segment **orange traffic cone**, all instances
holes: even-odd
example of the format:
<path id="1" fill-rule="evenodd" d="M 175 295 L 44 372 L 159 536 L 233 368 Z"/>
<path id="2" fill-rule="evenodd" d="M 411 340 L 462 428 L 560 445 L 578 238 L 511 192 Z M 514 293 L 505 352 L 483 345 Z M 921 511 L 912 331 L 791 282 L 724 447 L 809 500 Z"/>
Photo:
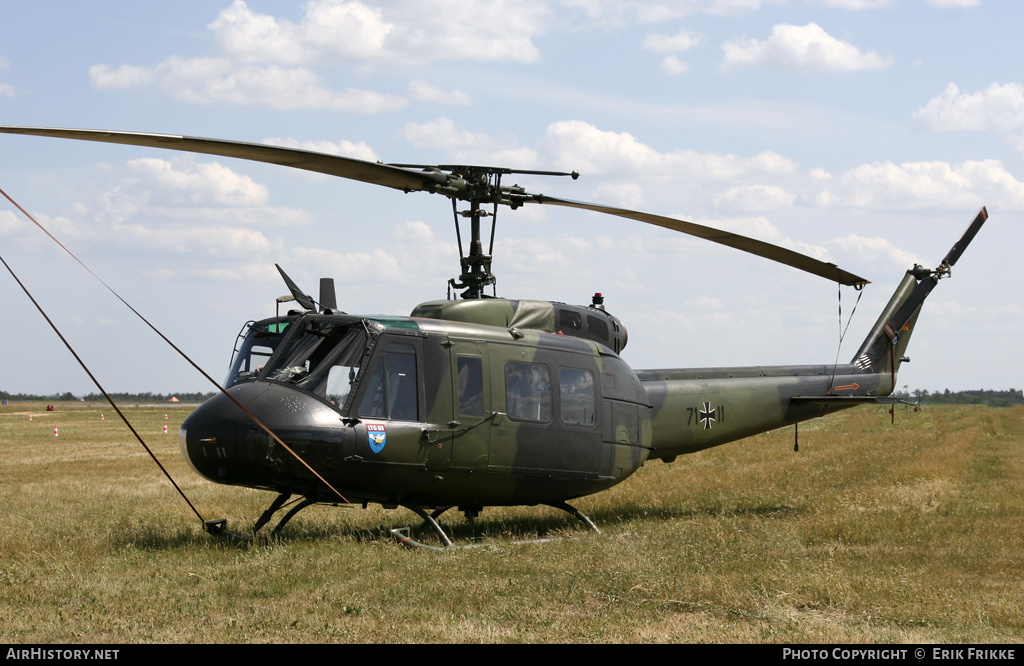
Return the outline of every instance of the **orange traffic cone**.
<path id="1" fill-rule="evenodd" d="M 58 437 L 58 428 L 55 424 L 53 431 L 53 433 L 54 437 Z"/>
<path id="2" fill-rule="evenodd" d="M 168 434 L 168 426 L 166 422 L 163 426 L 163 434 Z"/>

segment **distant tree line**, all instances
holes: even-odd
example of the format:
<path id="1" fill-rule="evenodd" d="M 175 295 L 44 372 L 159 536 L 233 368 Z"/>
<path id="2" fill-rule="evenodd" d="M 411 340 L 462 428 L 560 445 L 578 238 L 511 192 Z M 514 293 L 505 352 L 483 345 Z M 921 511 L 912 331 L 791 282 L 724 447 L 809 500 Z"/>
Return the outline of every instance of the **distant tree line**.
<path id="1" fill-rule="evenodd" d="M 992 407 L 1007 407 L 1024 404 L 1024 391 L 1011 388 L 1007 390 L 993 390 L 981 389 L 977 390 L 951 391 L 947 389 L 940 391 L 930 392 L 925 389 L 915 389 L 908 391 L 906 386 L 903 390 L 896 393 L 901 397 L 929 404 L 967 404 L 984 405 Z"/>
<path id="2" fill-rule="evenodd" d="M 925 389 L 917 389 L 909 390 L 906 386 L 894 395 L 902 398 L 930 404 L 976 404 L 994 407 L 1006 407 L 1024 404 L 1024 391 L 1011 388 L 1007 390 L 975 390 L 953 391 L 947 390 L 931 392 Z M 206 392 L 160 393 L 145 392 L 141 393 L 109 393 L 114 402 L 137 403 L 155 403 L 166 402 L 175 396 L 180 402 L 193 403 L 202 402 L 214 396 L 217 392 Z M 55 402 L 68 401 L 107 402 L 101 394 L 93 393 L 80 397 L 68 392 L 61 394 L 43 395 L 19 393 L 13 394 L 0 390 L 0 399 L 12 401 L 42 401 Z"/>
<path id="3" fill-rule="evenodd" d="M 110 397 L 116 402 L 133 403 L 154 403 L 167 402 L 173 397 L 177 398 L 179 402 L 192 403 L 202 402 L 214 396 L 217 392 L 193 392 L 171 393 L 166 394 L 160 393 L 145 392 L 141 393 L 109 393 Z M 20 393 L 13 394 L 0 390 L 0 399 L 11 401 L 36 401 L 59 402 L 75 401 L 96 402 L 107 402 L 102 394 L 93 393 L 83 396 L 76 396 L 68 391 L 62 394 L 43 395 Z"/>

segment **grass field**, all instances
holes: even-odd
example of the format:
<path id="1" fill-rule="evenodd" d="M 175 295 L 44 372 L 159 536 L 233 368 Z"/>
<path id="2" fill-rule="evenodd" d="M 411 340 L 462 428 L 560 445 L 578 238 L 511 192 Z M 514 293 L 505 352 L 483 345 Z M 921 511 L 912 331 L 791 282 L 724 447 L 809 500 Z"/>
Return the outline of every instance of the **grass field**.
<path id="1" fill-rule="evenodd" d="M 415 517 L 405 510 L 311 507 L 297 516 L 279 537 L 243 542 L 211 538 L 110 409 L 62 404 L 51 414 L 38 405 L 15 404 L 0 408 L 0 641 L 20 643 L 249 642 L 970 642 L 1021 642 L 1024 625 L 1024 408 L 936 407 L 917 413 L 897 411 L 895 425 L 877 408 L 861 407 L 800 427 L 800 452 L 793 452 L 793 429 L 766 434 L 666 463 L 651 463 L 613 490 L 574 503 L 597 522 L 604 534 L 587 533 L 563 513 L 543 507 L 485 510 L 478 523 L 488 535 L 481 547 L 446 553 L 405 549 L 382 535 L 380 528 L 410 524 Z M 132 407 L 125 411 L 205 518 L 227 518 L 229 528 L 243 533 L 274 498 L 271 494 L 205 483 L 188 470 L 178 451 L 177 430 L 188 408 Z M 463 542 L 471 534 L 461 515 L 444 515 Z M 555 537 L 544 544 L 516 544 L 536 536 Z"/>

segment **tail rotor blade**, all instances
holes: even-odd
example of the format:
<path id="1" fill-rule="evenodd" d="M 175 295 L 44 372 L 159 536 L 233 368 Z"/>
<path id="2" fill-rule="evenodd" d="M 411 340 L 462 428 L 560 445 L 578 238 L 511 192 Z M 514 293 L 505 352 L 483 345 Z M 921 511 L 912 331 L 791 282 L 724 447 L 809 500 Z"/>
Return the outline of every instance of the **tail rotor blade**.
<path id="1" fill-rule="evenodd" d="M 950 267 L 955 264 L 988 218 L 987 208 L 982 207 L 978 214 L 965 231 L 961 237 L 953 246 L 943 260 L 942 264 Z"/>

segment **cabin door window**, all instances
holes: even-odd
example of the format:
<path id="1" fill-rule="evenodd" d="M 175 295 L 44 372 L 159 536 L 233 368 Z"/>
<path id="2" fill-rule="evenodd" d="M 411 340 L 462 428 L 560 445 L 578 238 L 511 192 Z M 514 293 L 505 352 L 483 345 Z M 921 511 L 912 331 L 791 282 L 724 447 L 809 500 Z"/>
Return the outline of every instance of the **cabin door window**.
<path id="1" fill-rule="evenodd" d="M 546 422 L 551 419 L 551 391 L 550 372 L 546 365 L 532 363 L 510 362 L 505 365 L 506 393 L 506 410 L 509 418 L 527 421 Z"/>

